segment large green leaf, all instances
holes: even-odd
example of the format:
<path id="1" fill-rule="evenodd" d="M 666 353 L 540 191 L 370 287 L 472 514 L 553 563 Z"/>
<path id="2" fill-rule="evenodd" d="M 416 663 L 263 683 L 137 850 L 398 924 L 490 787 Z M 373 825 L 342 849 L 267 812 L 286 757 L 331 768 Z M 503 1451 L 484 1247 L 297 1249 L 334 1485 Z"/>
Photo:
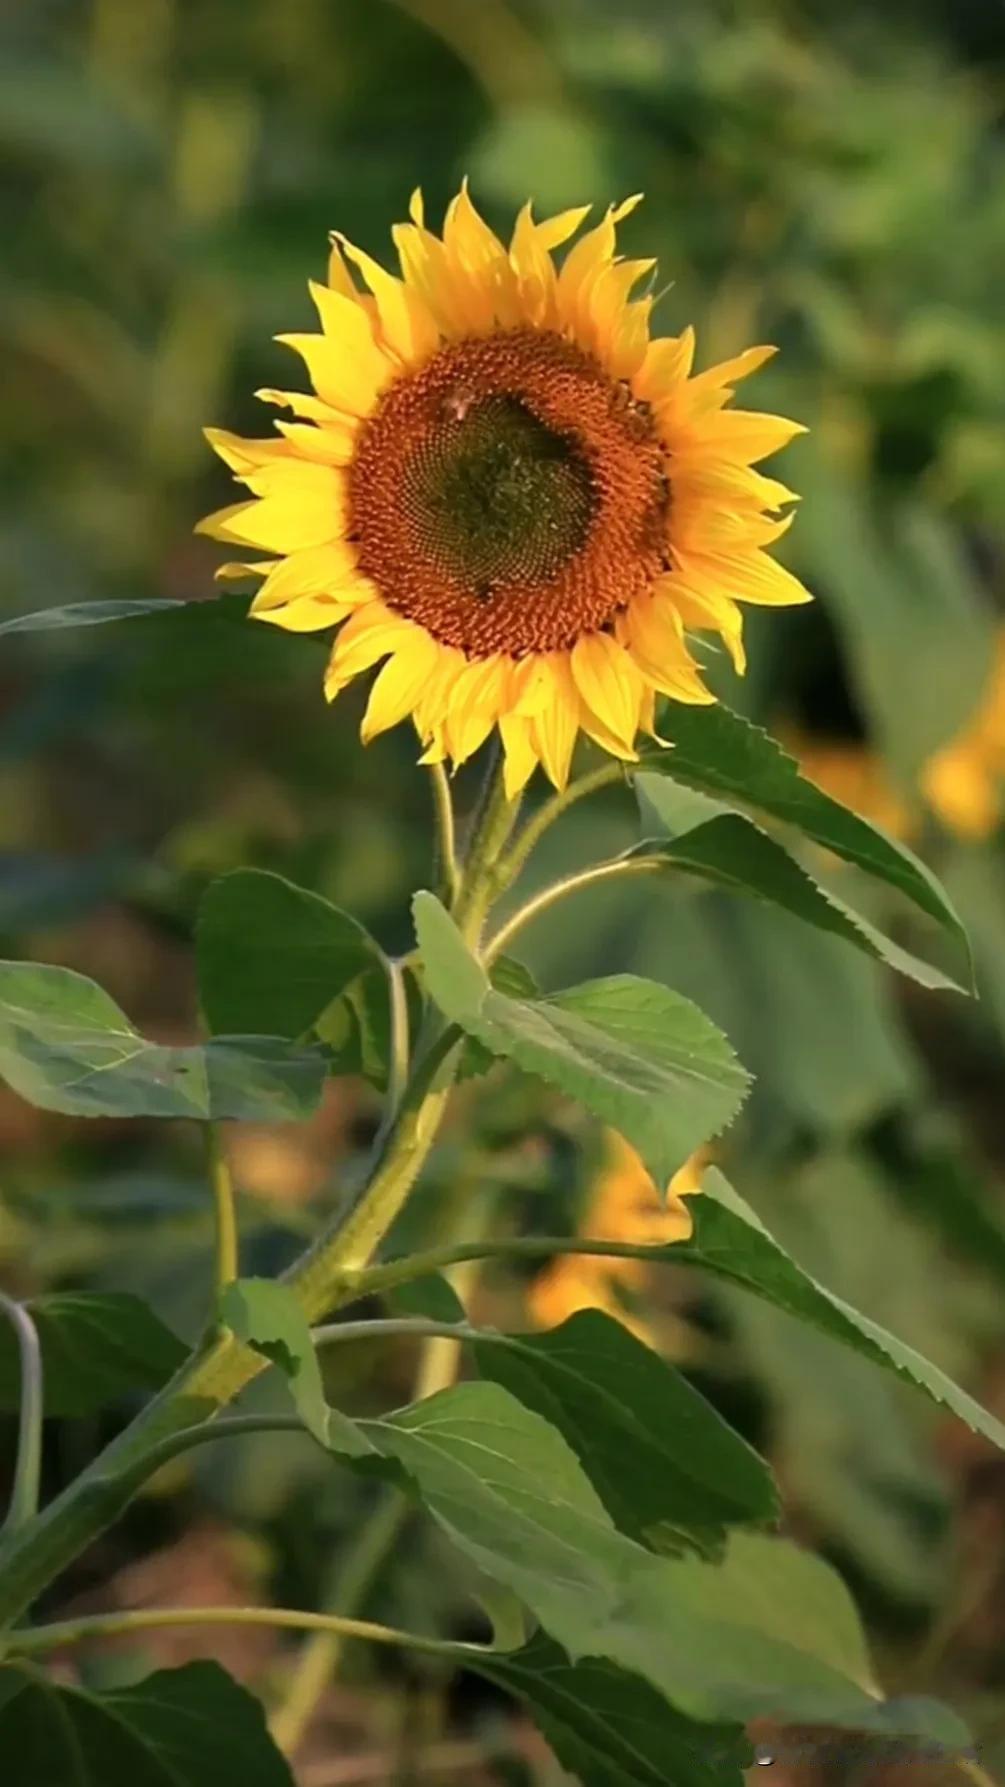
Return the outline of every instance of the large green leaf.
<path id="1" fill-rule="evenodd" d="M 655 1181 L 664 1186 L 689 1154 L 732 1121 L 743 1100 L 750 1080 L 722 1034 L 689 1000 L 657 984 L 629 975 L 599 980 L 539 999 L 516 999 L 496 989 L 463 941 L 451 917 L 432 893 L 419 893 L 414 902 L 417 933 L 430 992 L 444 1014 L 493 1053 L 504 1056 L 578 1100 L 594 1114 L 618 1129 L 639 1151 Z"/>
<path id="2" fill-rule="evenodd" d="M 732 1532 L 722 1562 L 654 1556 L 618 1528 L 559 1429 L 496 1383 L 465 1383 L 380 1419 L 351 1420 L 328 1407 L 306 1323 L 288 1288 L 272 1281 L 245 1281 L 227 1288 L 220 1314 L 240 1338 L 278 1365 L 288 1379 L 305 1424 L 322 1445 L 368 1473 L 401 1470 L 429 1512 L 480 1572 L 522 1601 L 570 1658 L 600 1657 L 641 1676 L 691 1718 L 742 1719 L 764 1715 L 890 1730 L 892 1713 L 877 1706 L 854 1613 L 840 1582 L 821 1562 L 772 1539 L 751 1550 L 752 1536 Z M 944 1733 L 938 1714 L 927 1711 L 892 1729 Z M 585 1446 L 596 1469 L 596 1448 Z"/>
<path id="3" fill-rule="evenodd" d="M 897 888 L 966 947 L 966 936 L 958 915 L 935 877 L 909 850 L 823 792 L 801 774 L 795 761 L 765 732 L 720 704 L 701 707 L 671 702 L 664 724 L 670 748 L 646 750 L 642 758 L 642 770 L 663 773 L 691 787 L 732 796 L 792 825 L 819 844 L 878 879 Z"/>
<path id="4" fill-rule="evenodd" d="M 520 1402 L 547 1418 L 566 1438 L 620 1530 L 658 1549 L 672 1549 L 682 1535 L 703 1544 L 723 1539 L 728 1524 L 772 1522 L 778 1515 L 778 1497 L 768 1468 L 689 1384 L 620 1323 L 597 1310 L 583 1310 L 553 1330 L 541 1334 L 486 1336 L 475 1347 L 480 1373 L 510 1390 Z"/>
<path id="5" fill-rule="evenodd" d="M 35 1298 L 26 1305 L 38 1332 L 42 1350 L 46 1415 L 76 1416 L 91 1413 L 128 1392 L 159 1390 L 186 1358 L 186 1347 L 138 1297 L 123 1293 L 91 1293 L 63 1291 Z M 10 1324 L 0 1320 L 0 1409 L 17 1408 L 20 1398 L 20 1372 L 18 1348 Z"/>
<path id="6" fill-rule="evenodd" d="M 776 840 L 740 811 L 664 776 L 640 773 L 635 780 L 645 818 L 653 817 L 667 834 L 638 845 L 629 855 L 644 858 L 777 905 L 808 924 L 839 937 L 926 987 L 964 991 L 953 979 L 895 943 L 835 894 L 826 889 Z"/>
<path id="7" fill-rule="evenodd" d="M 84 1116 L 239 1119 L 275 1122 L 303 1119 L 318 1107 L 325 1078 L 325 1060 L 319 1048 L 295 1047 L 283 1038 L 259 1035 L 218 1038 L 205 1045 L 170 1047 L 143 1038 L 108 994 L 90 979 L 65 968 L 24 962 L 0 963 L 0 1076 L 27 1101 L 46 1109 Z"/>
<path id="8" fill-rule="evenodd" d="M 740 1787 L 751 1753 L 741 1727 L 694 1722 L 681 1715 L 646 1681 L 596 1657 L 571 1662 L 560 1648 L 540 1631 L 521 1650 L 507 1654 L 488 1654 L 472 1660 L 477 1671 L 521 1699 L 529 1708 L 560 1763 L 587 1787 L 712 1787 Z"/>
<path id="9" fill-rule="evenodd" d="M 372 1445 L 402 1465 L 430 1514 L 480 1571 L 514 1591 L 571 1659 L 600 1657 L 644 1678 L 687 1716 L 708 1721 L 765 1716 L 870 1729 L 919 1731 L 957 1742 L 962 1727 L 938 1708 L 911 1708 L 906 1727 L 874 1697 L 857 1622 L 843 1586 L 827 1565 L 783 1542 L 734 1533 L 723 1561 L 657 1557 L 618 1531 L 569 1447 L 556 1429 L 496 1384 L 467 1382 L 380 1420 L 359 1423 Z"/>
<path id="10" fill-rule="evenodd" d="M 238 1781 L 245 1787 L 294 1787 L 289 1766 L 270 1738 L 261 1704 L 214 1662 L 205 1661 L 157 1672 L 132 1687 L 98 1694 L 51 1679 L 33 1667 L 12 1662 L 0 1668 L 0 1740 L 4 1787 L 220 1787 L 220 1783 Z"/>
<path id="11" fill-rule="evenodd" d="M 0 635 L 30 632 L 59 630 L 107 623 L 135 617 L 172 613 L 192 606 L 187 602 L 160 598 L 137 598 L 120 600 L 96 600 L 18 615 L 0 623 Z"/>
<path id="12" fill-rule="evenodd" d="M 360 975 L 384 962 L 380 948 L 356 920 L 319 895 L 299 887 L 276 874 L 256 869 L 241 869 L 213 881 L 203 898 L 197 918 L 196 941 L 200 997 L 208 1028 L 215 1033 L 262 1032 L 296 1040 L 313 1030 L 328 1008 Z"/>
<path id="13" fill-rule="evenodd" d="M 772 1237 L 749 1206 L 716 1169 L 709 1169 L 703 1177 L 703 1193 L 688 1202 L 695 1226 L 690 1240 L 655 1249 L 628 1245 L 618 1251 L 640 1257 L 700 1267 L 747 1290 L 899 1375 L 953 1412 L 969 1426 L 1005 1451 L 1005 1427 L 931 1362 L 818 1283 Z"/>

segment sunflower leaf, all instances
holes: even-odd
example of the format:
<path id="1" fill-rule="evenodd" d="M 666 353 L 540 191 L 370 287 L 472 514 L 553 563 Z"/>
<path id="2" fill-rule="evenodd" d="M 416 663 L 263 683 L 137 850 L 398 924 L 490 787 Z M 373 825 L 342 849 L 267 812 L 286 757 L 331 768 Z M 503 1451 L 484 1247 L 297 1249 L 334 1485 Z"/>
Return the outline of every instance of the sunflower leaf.
<path id="1" fill-rule="evenodd" d="M 191 602 L 161 598 L 137 598 L 118 600 L 94 600 L 18 615 L 0 623 L 0 635 L 58 630 L 103 624 L 136 617 L 174 613 L 192 606 Z"/>
<path id="2" fill-rule="evenodd" d="M 770 1234 L 752 1209 L 716 1168 L 707 1169 L 703 1176 L 702 1194 L 688 1199 L 694 1227 L 690 1239 L 660 1247 L 618 1245 L 618 1254 L 698 1267 L 757 1296 L 899 1376 L 921 1390 L 932 1400 L 947 1407 L 971 1428 L 1005 1451 L 1005 1427 L 931 1362 L 813 1279 Z"/>
<path id="3" fill-rule="evenodd" d="M 668 1781 L 683 1787 L 743 1787 L 743 1772 L 752 1756 L 741 1726 L 691 1721 L 675 1710 L 651 1684 L 603 1659 L 585 1657 L 574 1663 L 540 1630 L 522 1649 L 504 1654 L 488 1653 L 472 1659 L 471 1668 L 525 1702 L 560 1763 L 586 1787 L 665 1787 Z"/>
<path id="4" fill-rule="evenodd" d="M 581 1102 L 591 1112 L 620 1131 L 639 1152 L 656 1183 L 664 1187 L 686 1158 L 703 1142 L 721 1131 L 737 1113 L 750 1082 L 722 1033 L 689 1000 L 659 984 L 629 975 L 615 976 L 537 999 L 514 998 L 496 989 L 463 940 L 452 918 L 432 893 L 417 893 L 413 906 L 429 991 L 446 1016 L 493 1054 L 503 1056 Z"/>
<path id="5" fill-rule="evenodd" d="M 963 948 L 970 968 L 969 946 L 962 922 L 939 882 L 911 851 L 835 800 L 801 774 L 797 764 L 767 733 L 722 705 L 694 707 L 672 702 L 664 722 L 670 749 L 645 750 L 640 769 L 664 775 L 691 788 L 733 796 L 800 830 L 806 836 L 878 880 L 898 889 Z"/>
<path id="6" fill-rule="evenodd" d="M 571 1660 L 601 1658 L 645 1680 L 686 1716 L 722 1722 L 764 1716 L 968 1742 L 964 1729 L 951 1713 L 925 1702 L 899 1708 L 876 1700 L 858 1620 L 842 1583 L 826 1564 L 784 1541 L 734 1531 L 722 1561 L 655 1556 L 618 1530 L 558 1429 L 497 1384 L 465 1383 L 359 1427 L 379 1452 L 400 1464 L 429 1514 L 477 1569 L 514 1592 Z"/>
<path id="7" fill-rule="evenodd" d="M 296 1047 L 280 1036 L 221 1036 L 204 1045 L 166 1046 L 144 1039 L 109 995 L 87 977 L 65 968 L 25 962 L 0 962 L 0 1076 L 27 1101 L 45 1109 L 83 1116 L 236 1119 L 276 1122 L 305 1119 L 317 1108 L 325 1081 L 325 1062 L 320 1049 Z"/>
<path id="8" fill-rule="evenodd" d="M 294 1040 L 310 1032 L 330 1005 L 365 971 L 383 962 L 382 951 L 360 923 L 321 896 L 266 870 L 240 869 L 212 881 L 201 902 L 195 930 L 200 999 L 211 1032 L 265 1031 Z"/>
<path id="9" fill-rule="evenodd" d="M 496 1335 L 487 1330 L 474 1346 L 480 1375 L 502 1385 L 556 1426 L 576 1454 L 620 1530 L 660 1551 L 680 1540 L 708 1550 L 722 1540 L 730 1524 L 764 1524 L 778 1518 L 778 1496 L 767 1466 L 683 1377 L 619 1322 L 593 1308 L 576 1313 L 558 1327 L 539 1334 Z"/>
<path id="10" fill-rule="evenodd" d="M 26 1306 L 37 1330 L 42 1352 L 46 1415 L 88 1415 L 129 1392 L 160 1390 L 188 1355 L 185 1346 L 140 1298 L 126 1293 L 59 1291 L 32 1299 Z M 0 1410 L 17 1409 L 20 1398 L 20 1369 L 16 1339 L 9 1323 L 0 1324 Z"/>
<path id="11" fill-rule="evenodd" d="M 644 818 L 652 817 L 665 829 L 666 837 L 647 838 L 627 855 L 647 859 L 777 905 L 808 924 L 839 937 L 930 989 L 965 991 L 956 981 L 892 941 L 839 897 L 822 886 L 777 840 L 737 809 L 655 774 L 638 774 L 635 779 Z"/>
<path id="12" fill-rule="evenodd" d="M 240 1780 L 242 1787 L 294 1787 L 289 1767 L 269 1736 L 261 1704 L 214 1662 L 200 1661 L 160 1671 L 131 1686 L 100 1694 L 55 1680 L 30 1665 L 13 1662 L 0 1667 L 0 1749 L 4 1758 L 4 1787 L 154 1787 L 215 1787 L 222 1781 Z"/>

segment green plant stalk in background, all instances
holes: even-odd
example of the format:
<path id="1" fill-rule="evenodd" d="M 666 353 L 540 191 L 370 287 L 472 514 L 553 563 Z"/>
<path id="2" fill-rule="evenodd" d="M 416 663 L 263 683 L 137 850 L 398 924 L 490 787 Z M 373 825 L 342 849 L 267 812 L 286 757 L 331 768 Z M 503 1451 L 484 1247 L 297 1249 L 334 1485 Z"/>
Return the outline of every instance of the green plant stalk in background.
<path id="1" fill-rule="evenodd" d="M 79 1553 L 116 1519 L 158 1463 L 158 1449 L 195 1423 L 208 1422 L 268 1367 L 268 1359 L 227 1332 L 214 1329 L 168 1385 L 47 1509 L 31 1520 L 10 1521 L 0 1542 L 0 1626 L 8 1628 Z M 402 1208 L 435 1141 L 458 1066 L 461 1045 L 450 1030 L 437 1025 L 413 1069 L 393 1121 L 379 1144 L 372 1172 L 359 1197 L 291 1268 L 284 1279 L 310 1323 L 355 1297 L 354 1277 L 365 1268 Z M 472 830 L 472 839 L 458 884 L 453 916 L 467 943 L 477 947 L 488 910 L 500 889 L 499 858 L 516 821 L 520 803 L 506 799 L 499 765 L 494 762 Z M 214 1186 L 222 1233 L 218 1239 L 218 1278 L 225 1265 L 228 1277 L 237 1252 L 229 1231 L 230 1202 L 221 1195 L 216 1152 L 212 1153 Z M 26 1483 L 33 1466 L 30 1451 L 27 1464 L 19 1461 L 18 1486 Z M 18 1489 L 23 1515 L 27 1510 L 27 1490 Z M 447 837 L 442 855 L 453 850 Z"/>

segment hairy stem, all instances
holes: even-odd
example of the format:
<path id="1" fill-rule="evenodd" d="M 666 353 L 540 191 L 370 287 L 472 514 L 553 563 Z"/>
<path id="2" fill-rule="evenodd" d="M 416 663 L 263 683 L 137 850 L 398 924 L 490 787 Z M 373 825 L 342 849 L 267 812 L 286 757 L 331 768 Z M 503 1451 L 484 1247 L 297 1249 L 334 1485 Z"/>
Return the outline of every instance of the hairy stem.
<path id="1" fill-rule="evenodd" d="M 448 775 L 444 765 L 440 763 L 429 766 L 433 795 L 437 834 L 437 866 L 442 878 L 449 905 L 453 905 L 458 895 L 460 878 L 457 855 L 453 801 Z"/>
<path id="2" fill-rule="evenodd" d="M 526 821 L 499 866 L 499 883 L 501 888 L 510 887 L 522 870 L 533 851 L 551 826 L 579 801 L 602 788 L 624 781 L 625 767 L 619 763 L 609 763 L 569 784 L 566 788 L 547 799 Z"/>
<path id="3" fill-rule="evenodd" d="M 341 1637 L 363 1638 L 384 1645 L 395 1645 L 455 1659 L 464 1654 L 481 1652 L 485 1646 L 434 1639 L 369 1622 L 333 1615 L 282 1608 L 225 1606 L 153 1609 L 85 1616 L 25 1630 L 17 1629 L 6 1634 L 5 1655 L 29 1656 L 94 1639 L 159 1629 L 190 1626 L 251 1625 L 336 1633 Z"/>
<path id="4" fill-rule="evenodd" d="M 598 864 L 557 881 L 531 898 L 510 917 L 490 939 L 483 952 L 484 962 L 489 964 L 505 951 L 513 939 L 529 922 L 567 897 L 586 887 L 617 877 L 656 871 L 664 872 L 664 865 L 654 858 L 638 857 L 623 857 Z"/>
<path id="5" fill-rule="evenodd" d="M 377 1295 L 464 1262 L 497 1259 L 536 1259 L 559 1255 L 581 1255 L 618 1258 L 668 1258 L 665 1248 L 655 1245 L 647 1247 L 600 1238 L 531 1235 L 507 1238 L 499 1241 L 476 1241 L 456 1245 L 448 1244 L 372 1267 L 356 1276 L 354 1297 Z M 673 1244 L 674 1259 L 683 1264 L 695 1263 L 685 1240 Z"/>
<path id="6" fill-rule="evenodd" d="M 39 1501 L 44 1407 L 43 1365 L 38 1335 L 34 1322 L 24 1306 L 0 1293 L 0 1310 L 15 1330 L 20 1358 L 20 1407 L 18 1441 L 14 1478 L 8 1511 L 0 1534 L 13 1533 L 36 1516 Z"/>

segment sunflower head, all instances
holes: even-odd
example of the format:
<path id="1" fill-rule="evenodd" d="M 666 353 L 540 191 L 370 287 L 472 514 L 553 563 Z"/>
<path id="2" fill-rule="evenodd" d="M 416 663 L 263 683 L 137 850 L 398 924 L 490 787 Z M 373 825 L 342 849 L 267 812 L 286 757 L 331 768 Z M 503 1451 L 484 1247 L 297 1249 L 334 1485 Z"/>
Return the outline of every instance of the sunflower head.
<path id="1" fill-rule="evenodd" d="M 426 228 L 420 198 L 394 234 L 401 272 L 394 276 L 341 238 L 333 245 L 327 285 L 311 285 L 321 330 L 280 337 L 303 356 L 314 388 L 310 394 L 265 390 L 258 395 L 290 412 L 272 438 L 248 441 L 214 429 L 208 437 L 251 497 L 205 519 L 201 531 L 268 555 L 222 571 L 265 575 L 251 614 L 295 631 L 338 627 L 325 681 L 328 698 L 380 663 L 362 726 L 364 740 L 411 716 L 429 761 L 464 762 L 496 727 L 504 745 L 507 792 L 518 793 L 538 764 L 562 788 L 580 730 L 619 758 L 634 759 L 639 731 L 652 731 L 657 695 L 694 703 L 711 701 L 693 652 L 696 633 L 717 633 L 743 669 L 741 603 L 786 604 L 808 600 L 805 589 L 764 550 L 786 529 L 791 492 L 753 467 L 801 430 L 795 422 L 729 408 L 734 385 L 773 352 L 759 347 L 692 377 L 693 337 L 650 339 L 651 297 L 638 294 L 654 263 L 618 257 L 615 230 L 636 199 L 614 208 L 555 260 L 585 222 L 584 208 L 538 222 L 525 205 L 507 248 L 485 225 L 464 188 L 448 207 L 441 237 Z"/>

